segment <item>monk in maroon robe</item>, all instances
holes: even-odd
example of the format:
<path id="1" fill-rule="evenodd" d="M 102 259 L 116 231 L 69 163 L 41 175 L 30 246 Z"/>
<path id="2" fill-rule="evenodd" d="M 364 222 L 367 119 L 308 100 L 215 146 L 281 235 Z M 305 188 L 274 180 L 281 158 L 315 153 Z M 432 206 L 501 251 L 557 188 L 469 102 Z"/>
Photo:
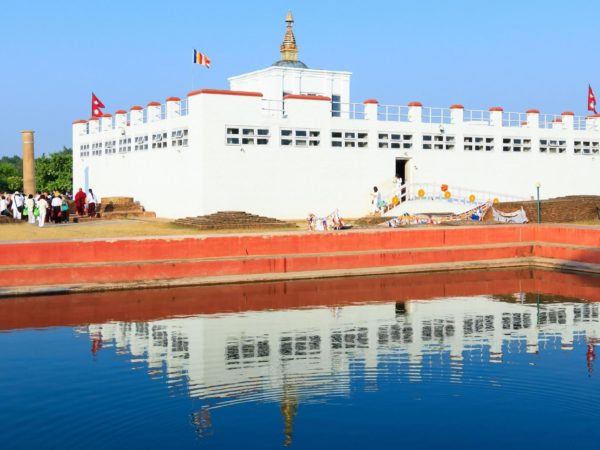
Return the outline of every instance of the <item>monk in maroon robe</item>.
<path id="1" fill-rule="evenodd" d="M 75 196 L 75 204 L 77 212 L 78 215 L 83 216 L 85 213 L 85 205 L 86 195 L 82 188 L 79 188 L 79 190 Z"/>

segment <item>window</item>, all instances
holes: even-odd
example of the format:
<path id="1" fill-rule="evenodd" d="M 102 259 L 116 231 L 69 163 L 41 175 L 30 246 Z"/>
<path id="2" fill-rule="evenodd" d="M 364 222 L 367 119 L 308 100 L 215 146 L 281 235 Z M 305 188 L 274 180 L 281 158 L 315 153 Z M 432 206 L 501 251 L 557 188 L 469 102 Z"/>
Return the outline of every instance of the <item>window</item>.
<path id="1" fill-rule="evenodd" d="M 340 117 L 341 115 L 341 96 L 339 95 L 332 95 L 332 117 Z"/>
<path id="2" fill-rule="evenodd" d="M 502 148 L 504 152 L 529 152 L 531 149 L 531 139 L 527 138 L 503 138 L 503 143 Z"/>
<path id="3" fill-rule="evenodd" d="M 134 149 L 135 151 L 142 150 L 147 150 L 148 148 L 148 137 L 147 135 L 145 136 L 139 136 L 135 137 L 135 144 Z"/>
<path id="4" fill-rule="evenodd" d="M 80 157 L 86 157 L 90 156 L 90 145 L 88 144 L 83 144 L 81 145 L 80 146 Z"/>
<path id="5" fill-rule="evenodd" d="M 269 129 L 265 128 L 230 127 L 226 127 L 226 145 L 267 145 L 269 142 Z"/>
<path id="6" fill-rule="evenodd" d="M 574 141 L 574 153 L 577 154 L 587 155 L 594 154 L 598 154 L 600 149 L 600 141 Z"/>
<path id="7" fill-rule="evenodd" d="M 310 147 L 316 147 L 320 145 L 320 131 L 316 130 L 300 129 L 282 129 L 280 132 L 280 144 L 283 146 Z"/>
<path id="8" fill-rule="evenodd" d="M 121 154 L 122 153 L 131 152 L 131 139 L 130 137 L 128 138 L 120 138 L 119 141 L 119 148 L 118 152 Z"/>
<path id="9" fill-rule="evenodd" d="M 540 146 L 539 148 L 541 153 L 555 153 L 553 154 L 562 153 L 566 153 L 566 140 L 542 139 L 541 138 L 539 142 Z"/>
<path id="10" fill-rule="evenodd" d="M 97 143 L 93 143 L 91 148 L 92 150 L 91 152 L 92 156 L 101 156 L 102 154 L 102 149 L 103 145 L 102 142 L 95 142 Z"/>
<path id="11" fill-rule="evenodd" d="M 167 138 L 167 132 L 160 132 L 152 135 L 152 147 L 153 149 L 166 148 L 167 146 L 168 139 Z"/>
<path id="12" fill-rule="evenodd" d="M 104 153 L 107 154 L 115 154 L 116 152 L 116 141 L 114 140 L 110 140 L 112 141 L 105 141 L 104 146 Z"/>
<path id="13" fill-rule="evenodd" d="M 171 135 L 171 147 L 184 147 L 188 146 L 188 129 L 175 129 L 177 130 L 172 130 Z"/>
<path id="14" fill-rule="evenodd" d="M 361 131 L 332 131 L 331 136 L 331 147 L 337 147 L 356 148 L 354 147 L 364 148 L 368 146 L 368 133 Z"/>
<path id="15" fill-rule="evenodd" d="M 412 143 L 413 135 L 411 134 L 396 133 L 384 132 L 380 132 L 378 135 L 378 148 L 405 149 L 411 149 L 413 144 Z"/>
<path id="16" fill-rule="evenodd" d="M 494 151 L 494 137 L 476 136 L 464 136 L 464 151 Z"/>
<path id="17" fill-rule="evenodd" d="M 455 146 L 455 137 L 450 135 L 442 134 L 437 134 L 433 135 L 423 135 L 423 141 L 422 148 L 425 150 L 454 150 Z"/>

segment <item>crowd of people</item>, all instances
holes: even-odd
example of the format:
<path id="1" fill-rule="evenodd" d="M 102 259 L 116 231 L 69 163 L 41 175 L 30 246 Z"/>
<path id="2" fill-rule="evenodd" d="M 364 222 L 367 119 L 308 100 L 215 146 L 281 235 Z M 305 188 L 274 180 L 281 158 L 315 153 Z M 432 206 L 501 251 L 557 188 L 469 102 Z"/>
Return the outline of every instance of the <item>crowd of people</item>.
<path id="1" fill-rule="evenodd" d="M 51 194 L 47 192 L 38 192 L 34 195 L 32 194 L 26 195 L 17 191 L 12 194 L 3 192 L 0 196 L 0 215 L 11 217 L 15 220 L 27 221 L 35 226 L 36 222 L 40 228 L 49 222 L 58 223 L 64 223 L 69 222 L 69 202 L 73 197 L 68 193 L 61 193 L 57 191 Z M 95 218 L 97 199 L 91 188 L 88 195 L 80 188 L 74 198 L 76 210 L 79 216 L 88 215 Z"/>

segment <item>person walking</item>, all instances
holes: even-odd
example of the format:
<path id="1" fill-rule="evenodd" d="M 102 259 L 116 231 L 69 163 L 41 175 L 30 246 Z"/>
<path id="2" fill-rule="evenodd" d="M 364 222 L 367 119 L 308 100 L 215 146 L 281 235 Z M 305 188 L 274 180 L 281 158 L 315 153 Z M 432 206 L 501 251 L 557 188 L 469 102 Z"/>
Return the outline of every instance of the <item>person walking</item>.
<path id="1" fill-rule="evenodd" d="M 87 196 L 88 206 L 88 214 L 91 218 L 96 216 L 96 209 L 97 199 L 91 188 L 89 190 L 89 195 Z"/>
<path id="2" fill-rule="evenodd" d="M 32 194 L 29 194 L 27 199 L 25 201 L 25 206 L 27 210 L 27 212 L 28 222 L 31 224 L 35 224 L 35 215 L 34 217 L 35 202 Z"/>
<path id="3" fill-rule="evenodd" d="M 42 195 L 39 199 L 37 203 L 37 207 L 39 211 L 39 215 L 38 219 L 39 223 L 39 227 L 43 227 L 45 223 L 47 211 L 49 205 L 47 201 L 45 196 Z"/>
<path id="4" fill-rule="evenodd" d="M 58 223 L 62 221 L 62 213 L 61 209 L 62 205 L 62 200 L 58 192 L 55 192 L 53 197 L 51 201 L 52 212 L 51 216 L 52 220 L 56 223 Z"/>
<path id="5" fill-rule="evenodd" d="M 77 212 L 78 215 L 81 216 L 85 215 L 85 211 L 86 195 L 82 188 L 80 188 L 75 196 L 75 204 Z"/>
<path id="6" fill-rule="evenodd" d="M 23 209 L 23 199 L 18 191 L 15 191 L 15 192 L 12 197 L 12 206 L 13 218 L 16 220 L 21 220 L 22 218 L 21 213 Z"/>

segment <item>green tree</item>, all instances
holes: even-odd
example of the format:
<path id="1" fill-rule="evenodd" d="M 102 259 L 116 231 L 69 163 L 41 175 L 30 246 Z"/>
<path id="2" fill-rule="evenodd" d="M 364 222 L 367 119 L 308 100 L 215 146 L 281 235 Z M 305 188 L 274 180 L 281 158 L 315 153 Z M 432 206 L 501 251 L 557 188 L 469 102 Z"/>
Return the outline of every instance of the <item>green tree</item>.
<path id="1" fill-rule="evenodd" d="M 36 159 L 36 185 L 38 191 L 44 191 L 48 192 L 57 191 L 63 192 L 72 190 L 72 149 L 64 147 L 62 151 L 46 155 L 44 154 L 40 157 Z"/>
<path id="2" fill-rule="evenodd" d="M 18 170 L 14 165 L 9 162 L 0 161 L 0 192 L 19 190 L 22 186 L 22 179 Z"/>

